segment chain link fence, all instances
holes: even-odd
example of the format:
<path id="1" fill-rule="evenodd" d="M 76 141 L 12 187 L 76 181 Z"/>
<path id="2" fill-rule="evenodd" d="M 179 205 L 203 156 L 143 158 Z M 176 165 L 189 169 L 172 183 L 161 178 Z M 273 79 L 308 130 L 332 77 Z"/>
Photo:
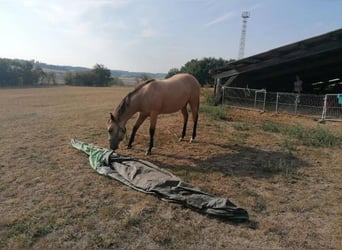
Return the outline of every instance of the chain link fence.
<path id="1" fill-rule="evenodd" d="M 222 87 L 222 104 L 242 108 L 263 111 L 268 111 L 280 113 L 285 113 L 295 115 L 303 115 L 317 117 L 323 120 L 335 120 L 342 121 L 342 94 L 312 95 L 314 94 L 302 94 L 279 92 L 267 92 L 263 89 L 236 88 L 230 87 Z"/>

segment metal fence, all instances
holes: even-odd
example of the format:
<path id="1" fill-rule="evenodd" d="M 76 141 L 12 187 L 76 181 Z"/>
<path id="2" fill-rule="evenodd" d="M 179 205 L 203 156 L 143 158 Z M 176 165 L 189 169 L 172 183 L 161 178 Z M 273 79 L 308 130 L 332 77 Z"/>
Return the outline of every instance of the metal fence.
<path id="1" fill-rule="evenodd" d="M 280 113 L 285 113 L 295 115 L 302 115 L 318 117 L 324 120 L 335 120 L 342 121 L 342 94 L 330 94 L 322 95 L 302 94 L 279 92 L 268 92 L 264 89 L 232 88 L 234 87 L 222 87 L 222 104 L 242 108 L 263 111 L 270 111 Z"/>
<path id="2" fill-rule="evenodd" d="M 335 120 L 342 121 L 342 94 L 326 94 L 324 97 L 324 103 L 322 115 L 322 120 Z"/>
<path id="3" fill-rule="evenodd" d="M 266 92 L 265 90 L 249 89 L 243 88 L 239 88 L 223 87 L 222 90 L 223 91 L 222 96 L 222 104 L 226 105 L 239 107 L 242 108 L 260 110 L 264 110 L 265 108 L 265 104 Z"/>

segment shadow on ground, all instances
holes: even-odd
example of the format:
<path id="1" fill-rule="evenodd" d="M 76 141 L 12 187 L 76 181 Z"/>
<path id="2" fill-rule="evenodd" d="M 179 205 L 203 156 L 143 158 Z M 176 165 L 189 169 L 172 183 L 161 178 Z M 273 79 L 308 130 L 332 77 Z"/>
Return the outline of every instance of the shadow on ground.
<path id="1" fill-rule="evenodd" d="M 170 154 L 158 154 L 161 156 L 172 159 L 168 161 L 164 161 L 152 160 L 155 164 L 162 168 L 167 168 L 175 172 L 179 171 L 181 169 L 187 171 L 194 171 L 205 174 L 205 173 L 220 172 L 228 176 L 247 176 L 255 178 L 269 178 L 275 175 L 284 174 L 295 174 L 299 168 L 308 166 L 308 163 L 288 152 L 268 151 L 246 146 L 238 145 L 221 145 L 211 143 L 218 147 L 224 148 L 227 153 L 223 153 L 210 157 L 203 156 L 199 159 Z M 196 167 L 185 165 L 181 165 L 177 164 L 177 160 L 186 160 L 192 162 Z M 167 162 L 174 162 L 174 164 L 166 163 Z"/>

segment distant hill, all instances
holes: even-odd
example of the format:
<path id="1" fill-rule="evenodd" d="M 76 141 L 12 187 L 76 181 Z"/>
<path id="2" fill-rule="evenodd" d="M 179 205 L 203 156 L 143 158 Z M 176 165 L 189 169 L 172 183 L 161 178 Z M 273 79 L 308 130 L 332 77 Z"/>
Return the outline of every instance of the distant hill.
<path id="1" fill-rule="evenodd" d="M 43 69 L 46 69 L 56 71 L 83 71 L 90 70 L 89 68 L 83 67 L 66 66 L 54 65 L 38 62 L 35 64 L 39 66 Z"/>
<path id="2" fill-rule="evenodd" d="M 142 76 L 143 75 L 147 75 L 151 78 L 162 79 L 166 76 L 166 73 L 159 73 L 139 72 L 134 72 L 119 70 L 111 70 L 111 74 L 113 77 L 124 78 L 138 78 Z M 39 66 L 44 70 L 44 69 L 50 71 L 57 71 L 62 72 L 60 71 L 68 72 L 73 71 L 73 72 L 77 71 L 81 71 L 92 70 L 89 68 L 76 66 L 67 66 L 53 65 L 39 62 L 35 63 Z"/>

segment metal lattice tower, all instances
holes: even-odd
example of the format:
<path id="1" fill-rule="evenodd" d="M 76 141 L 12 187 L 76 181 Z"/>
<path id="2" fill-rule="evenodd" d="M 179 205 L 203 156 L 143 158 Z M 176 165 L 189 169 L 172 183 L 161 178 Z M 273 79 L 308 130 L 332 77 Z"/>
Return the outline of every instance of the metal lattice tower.
<path id="1" fill-rule="evenodd" d="M 246 36 L 247 20 L 250 16 L 250 12 L 246 11 L 244 11 L 243 13 L 242 11 L 243 24 L 241 33 L 240 44 L 238 56 L 238 60 L 243 58 L 244 56 L 244 52 Z"/>

